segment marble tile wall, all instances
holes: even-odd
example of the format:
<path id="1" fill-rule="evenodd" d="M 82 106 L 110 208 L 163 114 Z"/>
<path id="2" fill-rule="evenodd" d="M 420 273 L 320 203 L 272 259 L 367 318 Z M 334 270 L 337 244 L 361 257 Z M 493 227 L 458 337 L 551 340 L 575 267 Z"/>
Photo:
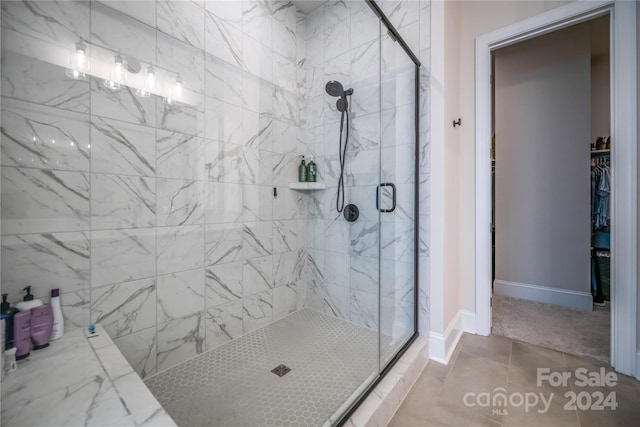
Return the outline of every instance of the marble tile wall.
<path id="1" fill-rule="evenodd" d="M 304 45 L 298 38 L 296 8 L 284 1 L 157 1 L 46 1 L 2 2 L 2 98 L 1 181 L 2 289 L 15 303 L 25 285 L 33 285 L 36 296 L 46 299 L 51 288 L 59 287 L 68 330 L 100 321 L 141 377 L 147 376 L 285 316 L 304 304 L 305 225 L 302 195 L 290 191 L 287 184 L 295 178 L 303 99 L 296 83 L 298 64 L 303 63 Z M 135 59 L 182 78 L 191 102 L 166 104 L 161 97 L 140 98 L 126 85 L 117 93 L 105 87 L 99 77 L 73 81 L 64 75 L 69 59 L 42 55 L 43 50 L 69 52 L 80 37 L 87 43 L 89 56 L 103 52 Z"/>
<path id="2" fill-rule="evenodd" d="M 299 20 L 298 34 L 304 34 L 307 55 L 298 80 L 306 96 L 307 153 L 317 156 L 319 175 L 327 185 L 327 190 L 309 195 L 306 201 L 308 219 L 307 306 L 376 329 L 380 323 L 383 333 L 404 338 L 413 331 L 413 233 L 414 185 L 413 166 L 414 68 L 402 50 L 384 33 L 381 38 L 377 19 L 364 2 L 329 2 Z M 429 153 L 427 95 L 429 62 L 430 3 L 414 1 L 381 1 L 379 5 L 421 61 L 420 150 L 420 270 L 420 331 L 428 333 L 428 171 Z M 339 171 L 338 146 L 340 113 L 336 111 L 335 100 L 324 92 L 324 85 L 329 80 L 339 80 L 345 87 L 354 87 L 354 94 L 351 98 L 351 133 L 346 163 L 346 200 L 360 207 L 360 219 L 354 223 L 347 223 L 335 209 L 336 193 Z M 395 212 L 378 214 L 374 203 L 377 182 L 394 182 L 397 187 L 397 208 Z M 381 320 L 378 315 L 378 283 L 382 285 Z M 383 192 L 383 204 L 389 204 L 390 193 Z M 379 266 L 382 280 L 377 279 Z"/>

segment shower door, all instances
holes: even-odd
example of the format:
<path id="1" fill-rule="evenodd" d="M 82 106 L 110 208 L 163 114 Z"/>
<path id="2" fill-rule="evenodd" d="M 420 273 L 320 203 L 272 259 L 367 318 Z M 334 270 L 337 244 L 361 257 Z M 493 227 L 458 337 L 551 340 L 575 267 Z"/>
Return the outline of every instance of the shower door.
<path id="1" fill-rule="evenodd" d="M 380 221 L 380 272 L 379 276 L 380 304 L 380 360 L 381 370 L 386 365 L 415 332 L 415 275 L 416 177 L 416 66 L 398 41 L 384 30 L 381 39 L 380 76 L 381 98 L 380 120 L 381 130 L 379 203 Z"/>

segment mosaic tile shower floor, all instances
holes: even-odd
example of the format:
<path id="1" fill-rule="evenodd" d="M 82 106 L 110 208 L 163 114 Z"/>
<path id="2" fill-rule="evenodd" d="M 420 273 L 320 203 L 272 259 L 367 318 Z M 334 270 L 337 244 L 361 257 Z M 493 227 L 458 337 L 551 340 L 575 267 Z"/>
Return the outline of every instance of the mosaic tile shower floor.
<path id="1" fill-rule="evenodd" d="M 325 423 L 366 379 L 378 369 L 378 337 L 375 331 L 305 308 L 289 316 L 146 379 L 147 385 L 165 409 L 180 427 L 211 426 L 235 427 L 274 426 L 319 426 Z M 270 371 L 282 363 L 292 370 L 281 378 Z M 383 348 L 392 349 L 390 337 L 383 336 Z"/>

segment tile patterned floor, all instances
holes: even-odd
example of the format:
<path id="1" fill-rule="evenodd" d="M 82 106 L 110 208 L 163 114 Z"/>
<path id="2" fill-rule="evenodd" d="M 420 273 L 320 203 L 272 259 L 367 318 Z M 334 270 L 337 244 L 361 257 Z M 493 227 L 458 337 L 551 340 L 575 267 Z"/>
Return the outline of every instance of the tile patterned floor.
<path id="1" fill-rule="evenodd" d="M 443 365 L 431 360 L 388 426 L 395 427 L 429 427 L 433 426 L 452 427 L 495 426 L 516 427 L 606 427 L 610 426 L 635 427 L 640 425 L 640 381 L 617 373 L 618 380 L 615 387 L 578 386 L 574 370 L 585 367 L 588 373 L 597 372 L 603 367 L 607 372 L 613 371 L 606 363 L 591 358 L 575 356 L 495 335 L 487 337 L 464 334 L 453 355 L 449 365 Z M 483 392 L 491 392 L 500 387 L 504 388 L 508 397 L 517 394 L 542 393 L 547 402 L 553 393 L 547 412 L 542 413 L 544 405 L 540 403 L 526 411 L 515 397 L 513 405 L 491 407 L 465 406 L 464 400 L 466 393 L 476 393 L 466 400 L 474 403 L 474 398 Z M 612 391 L 616 393 L 617 409 L 591 410 L 566 410 L 565 405 L 570 402 L 565 393 L 585 394 L 582 403 L 587 404 L 586 394 L 592 397 L 601 391 L 605 397 Z M 572 377 L 567 380 L 566 386 L 559 385 L 553 388 L 546 380 L 541 386 L 537 386 L 537 368 L 546 368 L 554 372 L 570 372 Z"/>
<path id="2" fill-rule="evenodd" d="M 211 426 L 237 427 L 280 426 L 318 426 L 324 423 L 378 367 L 378 337 L 375 331 L 308 309 L 303 309 L 281 320 L 246 335 L 149 378 L 145 382 L 155 396 L 180 427 Z M 292 370 L 280 378 L 270 371 L 282 363 Z"/>

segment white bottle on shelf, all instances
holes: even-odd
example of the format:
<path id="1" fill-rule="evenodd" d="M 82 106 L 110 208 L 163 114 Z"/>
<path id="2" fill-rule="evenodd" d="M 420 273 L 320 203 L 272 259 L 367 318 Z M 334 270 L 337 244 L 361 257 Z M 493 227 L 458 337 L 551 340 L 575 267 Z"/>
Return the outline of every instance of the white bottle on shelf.
<path id="1" fill-rule="evenodd" d="M 50 338 L 50 341 L 56 340 L 62 338 L 64 331 L 64 319 L 62 313 L 60 304 L 59 289 L 52 289 L 51 294 L 51 304 L 53 315 L 53 326 Z"/>

